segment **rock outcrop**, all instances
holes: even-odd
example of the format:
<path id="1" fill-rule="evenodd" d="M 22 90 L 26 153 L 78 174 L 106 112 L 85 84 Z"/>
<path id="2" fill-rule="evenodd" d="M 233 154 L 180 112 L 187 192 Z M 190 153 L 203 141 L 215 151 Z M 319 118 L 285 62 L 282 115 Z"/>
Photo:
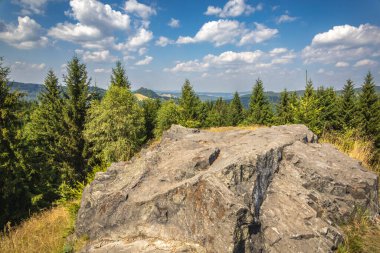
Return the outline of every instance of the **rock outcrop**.
<path id="1" fill-rule="evenodd" d="M 254 131 L 242 130 L 211 132 L 174 126 L 164 134 L 160 143 L 145 150 L 128 162 L 113 164 L 106 172 L 97 174 L 95 180 L 85 189 L 77 219 L 76 234 L 89 236 L 89 242 L 82 252 L 290 252 L 332 252 L 343 239 L 339 224 L 350 217 L 358 208 L 367 209 L 373 214 L 378 213 L 377 176 L 367 171 L 356 161 L 341 153 L 329 144 L 316 144 L 316 136 L 302 124 L 258 129 Z"/>

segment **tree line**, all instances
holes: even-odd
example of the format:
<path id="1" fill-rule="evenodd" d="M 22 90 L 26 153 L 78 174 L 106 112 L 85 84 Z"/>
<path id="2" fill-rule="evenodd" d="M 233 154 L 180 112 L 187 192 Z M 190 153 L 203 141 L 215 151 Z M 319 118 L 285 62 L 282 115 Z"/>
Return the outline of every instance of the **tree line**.
<path id="1" fill-rule="evenodd" d="M 279 103 L 273 106 L 264 94 L 263 82 L 259 79 L 254 84 L 248 109 L 244 109 L 237 91 L 229 104 L 221 98 L 215 101 L 202 102 L 196 94 L 188 80 L 183 83 L 181 97 L 177 100 L 161 101 L 157 99 L 147 99 L 139 103 L 131 91 L 131 86 L 123 66 L 119 61 L 113 69 L 108 90 L 102 99 L 96 92 L 89 92 L 90 81 L 85 65 L 75 56 L 68 62 L 63 81 L 66 88 L 64 93 L 54 72 L 49 69 L 44 82 L 44 89 L 40 94 L 36 104 L 24 102 L 22 93 L 16 91 L 11 92 L 8 78 L 11 70 L 0 61 L 0 222 L 1 227 L 8 221 L 16 222 L 26 217 L 32 212 L 45 208 L 64 196 L 67 189 L 76 189 L 78 182 L 85 182 L 89 174 L 106 167 L 112 162 L 128 160 L 150 140 L 158 137 L 173 124 L 199 128 L 246 125 L 277 125 L 298 123 L 305 124 L 318 135 L 331 131 L 343 132 L 355 129 L 362 138 L 373 141 L 376 152 L 374 160 L 379 159 L 380 149 L 380 99 L 375 90 L 375 83 L 370 72 L 366 75 L 359 95 L 355 95 L 353 82 L 348 79 L 340 96 L 331 88 L 320 87 L 315 89 L 311 80 L 308 81 L 304 94 L 300 96 L 285 89 L 281 94 Z"/>

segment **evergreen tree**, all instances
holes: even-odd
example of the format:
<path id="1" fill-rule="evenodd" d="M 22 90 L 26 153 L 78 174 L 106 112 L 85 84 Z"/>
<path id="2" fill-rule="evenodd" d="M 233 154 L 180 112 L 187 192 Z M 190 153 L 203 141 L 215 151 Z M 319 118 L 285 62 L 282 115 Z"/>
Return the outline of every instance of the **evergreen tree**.
<path id="1" fill-rule="evenodd" d="M 219 127 L 228 125 L 228 118 L 226 117 L 228 113 L 228 106 L 226 102 L 221 98 L 218 98 L 213 105 L 212 109 L 209 111 L 206 120 L 206 126 L 211 127 Z"/>
<path id="2" fill-rule="evenodd" d="M 277 115 L 276 119 L 276 123 L 280 125 L 292 123 L 294 122 L 294 117 L 293 113 L 292 106 L 291 96 L 287 90 L 285 89 L 284 91 L 280 93 L 280 100 L 279 102 L 276 106 Z"/>
<path id="3" fill-rule="evenodd" d="M 317 125 L 318 131 L 322 133 L 327 130 L 338 130 L 342 127 L 339 121 L 338 101 L 337 95 L 332 87 L 325 89 L 324 87 L 320 87 L 317 91 L 316 95 L 317 101 L 317 106 L 320 111 L 319 119 Z"/>
<path id="4" fill-rule="evenodd" d="M 129 89 L 131 88 L 126 73 L 125 69 L 122 65 L 120 61 L 117 61 L 116 63 L 116 67 L 112 69 L 111 81 L 111 85 L 115 85 L 121 87 L 125 87 Z"/>
<path id="5" fill-rule="evenodd" d="M 234 96 L 232 100 L 229 105 L 228 118 L 229 124 L 233 126 L 237 126 L 238 125 L 242 122 L 243 118 L 243 106 L 240 99 L 238 92 L 235 92 Z"/>
<path id="6" fill-rule="evenodd" d="M 321 110 L 318 107 L 318 101 L 315 95 L 313 84 L 311 80 L 309 80 L 306 86 L 305 92 L 303 96 L 302 96 L 300 100 L 296 111 L 295 112 L 295 119 L 296 123 L 304 124 L 309 127 L 312 131 L 318 135 L 322 133 L 318 127 L 318 124 Z"/>
<path id="7" fill-rule="evenodd" d="M 64 180 L 73 185 L 75 182 L 84 180 L 86 174 L 85 159 L 85 141 L 83 133 L 88 106 L 89 94 L 88 90 L 90 81 L 87 77 L 87 72 L 85 64 L 80 63 L 79 59 L 75 56 L 67 65 L 67 75 L 64 76 L 64 81 L 67 87 L 67 92 L 65 102 L 64 116 L 65 120 L 65 127 L 66 125 L 64 136 L 65 141 L 64 148 L 65 146 L 66 162 L 65 167 Z"/>
<path id="8" fill-rule="evenodd" d="M 139 150 L 145 139 L 145 124 L 143 111 L 138 104 L 136 99 L 130 90 L 126 86 L 122 86 L 111 84 L 103 99 L 100 103 L 95 103 L 91 105 L 88 114 L 88 118 L 84 134 L 90 146 L 92 152 L 98 160 L 105 164 L 110 162 L 125 161 L 129 159 Z"/>
<path id="9" fill-rule="evenodd" d="M 181 111 L 181 124 L 187 127 L 200 127 L 201 125 L 200 113 L 201 107 L 201 102 L 199 98 L 194 91 L 188 79 L 187 81 L 187 78 L 182 88 L 182 91 L 181 96 L 179 100 L 179 104 Z"/>
<path id="10" fill-rule="evenodd" d="M 360 96 L 359 97 L 359 126 L 361 129 L 363 134 L 369 138 L 374 138 L 379 135 L 380 114 L 379 99 L 378 95 L 376 93 L 375 88 L 375 84 L 371 73 L 369 71 L 363 83 Z"/>
<path id="11" fill-rule="evenodd" d="M 264 93 L 264 89 L 262 81 L 258 79 L 253 89 L 252 94 L 250 99 L 248 117 L 248 123 L 255 124 L 269 125 L 272 122 L 273 114 L 270 103 Z"/>
<path id="12" fill-rule="evenodd" d="M 348 128 L 353 128 L 355 127 L 354 120 L 356 114 L 357 116 L 357 106 L 356 99 L 354 91 L 354 85 L 353 83 L 349 78 L 343 88 L 343 92 L 339 100 L 339 113 L 340 121 L 343 126 L 343 128 L 347 129 Z"/>
<path id="13" fill-rule="evenodd" d="M 38 98 L 38 106 L 31 115 L 30 122 L 26 125 L 24 133 L 26 138 L 28 151 L 24 155 L 28 162 L 27 166 L 31 168 L 30 171 L 33 171 L 30 176 L 36 185 L 34 195 L 39 196 L 38 203 L 34 203 L 40 207 L 46 206 L 58 197 L 57 190 L 61 182 L 61 171 L 64 154 L 62 153 L 63 147 L 63 141 L 61 135 L 64 131 L 63 112 L 63 101 L 61 95 L 61 91 L 58 85 L 58 80 L 53 71 L 51 69 L 45 78 L 44 87 Z"/>
<path id="14" fill-rule="evenodd" d="M 159 99 L 147 99 L 142 101 L 142 107 L 144 111 L 145 124 L 146 134 L 147 139 L 150 139 L 154 137 L 154 129 L 156 128 L 157 120 L 157 114 L 159 109 L 161 105 L 161 103 Z"/>
<path id="15" fill-rule="evenodd" d="M 21 119 L 19 114 L 21 93 L 15 92 L 11 92 L 8 83 L 8 76 L 10 72 L 9 68 L 3 65 L 3 60 L 0 56 L 0 226 L 4 226 L 7 221 L 19 220 L 29 213 L 28 212 L 31 205 L 31 196 L 28 187 L 27 173 L 22 167 L 19 161 L 19 154 L 18 150 L 19 142 L 18 133 L 21 126 Z"/>
<path id="16" fill-rule="evenodd" d="M 173 100 L 168 100 L 170 101 L 165 101 L 160 108 L 157 113 L 157 120 L 155 132 L 155 136 L 158 137 L 162 135 L 163 131 L 164 131 L 170 128 L 172 124 L 178 124 L 180 121 L 181 116 L 179 107 L 177 106 Z"/>

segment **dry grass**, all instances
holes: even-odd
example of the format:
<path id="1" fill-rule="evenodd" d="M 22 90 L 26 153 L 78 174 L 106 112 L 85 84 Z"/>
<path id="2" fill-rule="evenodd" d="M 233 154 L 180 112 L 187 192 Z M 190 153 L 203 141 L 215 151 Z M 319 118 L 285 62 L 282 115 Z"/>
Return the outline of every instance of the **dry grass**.
<path id="1" fill-rule="evenodd" d="M 134 96 L 139 100 L 137 101 L 142 101 L 150 98 L 148 97 L 138 93 L 135 93 Z"/>
<path id="2" fill-rule="evenodd" d="M 35 253 L 48 252 L 62 252 L 65 244 L 66 237 L 71 231 L 73 224 L 73 220 L 68 209 L 63 206 L 58 206 L 34 215 L 18 226 L 14 227 L 7 226 L 5 234 L 1 235 L 0 242 L 0 252 L 5 253 L 22 253 L 26 252 L 30 253 L 37 252 Z"/>
<path id="3" fill-rule="evenodd" d="M 214 132 L 223 132 L 237 130 L 256 130 L 256 129 L 265 127 L 266 126 L 258 125 L 251 125 L 249 126 L 235 126 L 217 127 L 213 127 L 205 129 L 204 129 L 205 131 Z"/>

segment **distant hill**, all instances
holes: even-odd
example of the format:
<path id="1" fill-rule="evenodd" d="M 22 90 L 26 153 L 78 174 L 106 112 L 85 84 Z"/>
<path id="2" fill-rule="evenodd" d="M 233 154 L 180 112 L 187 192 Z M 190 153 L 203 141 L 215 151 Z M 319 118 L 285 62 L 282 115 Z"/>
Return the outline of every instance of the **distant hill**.
<path id="1" fill-rule="evenodd" d="M 24 99 L 28 101 L 32 101 L 37 99 L 38 94 L 43 90 L 43 85 L 41 84 L 28 83 L 14 82 L 10 82 L 11 90 L 17 90 L 23 93 L 25 93 L 25 95 Z M 102 98 L 107 90 L 98 87 L 90 86 L 89 89 L 90 93 L 95 92 L 95 91 L 99 93 Z M 65 93 L 66 89 L 66 86 L 61 86 L 62 89 Z"/>
<path id="2" fill-rule="evenodd" d="M 139 94 L 140 94 L 148 98 L 157 99 L 161 98 L 162 97 L 157 94 L 157 93 L 152 90 L 142 87 L 132 93 Z"/>

